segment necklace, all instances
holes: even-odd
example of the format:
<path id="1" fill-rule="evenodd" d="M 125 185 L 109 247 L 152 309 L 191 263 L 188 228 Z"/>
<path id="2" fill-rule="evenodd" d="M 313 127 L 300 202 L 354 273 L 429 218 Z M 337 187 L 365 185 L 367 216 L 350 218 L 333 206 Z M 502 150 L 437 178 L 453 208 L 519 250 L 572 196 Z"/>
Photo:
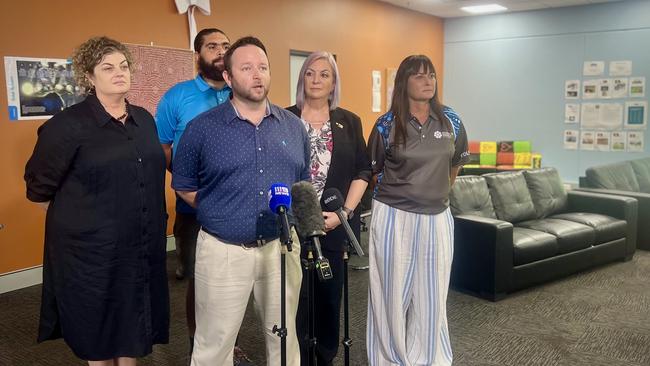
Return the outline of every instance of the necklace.
<path id="1" fill-rule="evenodd" d="M 121 122 L 123 122 L 126 118 L 128 115 L 128 106 L 129 104 L 127 100 L 125 98 L 124 103 L 124 113 L 118 117 L 116 119 Z M 105 111 L 109 112 L 108 111 L 108 107 L 105 104 L 100 101 L 100 104 L 104 107 Z"/>

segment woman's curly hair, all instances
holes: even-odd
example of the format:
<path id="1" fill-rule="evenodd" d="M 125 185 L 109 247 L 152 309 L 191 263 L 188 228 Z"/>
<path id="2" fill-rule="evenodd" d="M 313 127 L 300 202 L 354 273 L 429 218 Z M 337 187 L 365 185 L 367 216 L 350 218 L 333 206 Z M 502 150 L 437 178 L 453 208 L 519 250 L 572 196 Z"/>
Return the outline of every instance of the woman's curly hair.
<path id="1" fill-rule="evenodd" d="M 123 54 L 127 61 L 130 71 L 133 72 L 133 58 L 127 47 L 123 44 L 117 41 L 104 36 L 99 37 L 94 37 L 88 40 L 75 49 L 72 56 L 72 64 L 77 85 L 82 88 L 88 93 L 93 89 L 92 85 L 88 79 L 87 74 L 92 75 L 95 68 L 106 55 L 116 52 Z"/>

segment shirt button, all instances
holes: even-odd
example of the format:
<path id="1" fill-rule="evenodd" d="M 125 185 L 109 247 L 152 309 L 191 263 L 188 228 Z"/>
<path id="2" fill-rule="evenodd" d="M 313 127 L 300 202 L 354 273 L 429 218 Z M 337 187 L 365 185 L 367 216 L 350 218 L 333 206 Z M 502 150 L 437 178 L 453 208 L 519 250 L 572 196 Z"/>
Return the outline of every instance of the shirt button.
<path id="1" fill-rule="evenodd" d="M 143 159 L 139 158 L 136 160 L 141 163 L 143 161 L 141 160 Z"/>
<path id="2" fill-rule="evenodd" d="M 145 207 L 143 207 L 142 210 L 142 212 L 146 213 L 147 212 L 147 208 Z"/>
<path id="3" fill-rule="evenodd" d="M 263 195 L 263 193 L 265 192 L 261 191 L 260 190 L 259 195 Z"/>
<path id="4" fill-rule="evenodd" d="M 260 212 L 259 217 L 263 217 L 263 213 L 261 213 Z"/>
<path id="5" fill-rule="evenodd" d="M 425 138 L 425 135 L 422 135 L 422 138 Z"/>
<path id="6" fill-rule="evenodd" d="M 258 238 L 261 239 L 262 239 L 263 236 L 262 235 L 258 235 Z"/>
<path id="7" fill-rule="evenodd" d="M 142 188 L 146 185 L 144 183 L 140 183 L 140 187 Z"/>
<path id="8" fill-rule="evenodd" d="M 256 131 L 259 131 L 259 127 L 256 127 Z"/>
<path id="9" fill-rule="evenodd" d="M 259 172 L 262 173 L 263 173 L 263 169 L 260 169 Z"/>
<path id="10" fill-rule="evenodd" d="M 262 151 L 262 148 L 260 147 L 257 148 L 259 149 L 257 150 Z"/>

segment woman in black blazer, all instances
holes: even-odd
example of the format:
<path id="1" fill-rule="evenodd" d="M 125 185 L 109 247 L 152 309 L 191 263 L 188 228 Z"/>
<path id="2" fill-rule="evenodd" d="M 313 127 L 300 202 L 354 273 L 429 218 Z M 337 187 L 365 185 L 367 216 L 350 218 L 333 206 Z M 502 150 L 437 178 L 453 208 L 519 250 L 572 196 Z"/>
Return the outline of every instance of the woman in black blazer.
<path id="1" fill-rule="evenodd" d="M 371 170 L 368 158 L 360 119 L 357 115 L 338 106 L 340 87 L 340 80 L 336 63 L 330 52 L 313 52 L 305 61 L 301 69 L 297 86 L 296 105 L 286 108 L 302 119 L 311 141 L 311 175 L 312 183 L 319 197 L 329 188 L 336 188 L 342 193 L 345 202 L 343 210 L 358 239 L 360 226 L 359 215 L 354 214 L 371 177 Z M 329 260 L 334 278 L 324 282 L 314 281 L 315 325 L 317 365 L 331 365 L 337 353 L 339 341 L 339 319 L 343 278 L 343 253 L 346 235 L 338 217 L 334 212 L 324 212 L 326 235 L 321 242 L 324 256 Z M 307 319 L 308 313 L 306 287 L 303 283 L 296 324 L 301 350 L 301 363 L 305 366 L 308 362 L 308 328 Z M 307 276 L 303 276 L 303 282 L 307 281 Z"/>

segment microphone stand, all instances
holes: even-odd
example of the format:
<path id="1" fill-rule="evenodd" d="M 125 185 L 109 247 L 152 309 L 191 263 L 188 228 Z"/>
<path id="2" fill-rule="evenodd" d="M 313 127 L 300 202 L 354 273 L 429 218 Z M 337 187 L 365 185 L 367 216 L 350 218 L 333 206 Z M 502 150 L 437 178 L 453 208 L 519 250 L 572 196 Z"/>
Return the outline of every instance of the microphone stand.
<path id="1" fill-rule="evenodd" d="M 349 294 L 348 277 L 349 247 L 350 243 L 347 239 L 344 246 L 343 259 L 344 264 L 343 269 L 343 295 L 344 317 L 344 337 L 342 341 L 342 345 L 344 346 L 344 366 L 350 366 L 350 348 L 352 344 L 352 341 L 349 334 Z"/>
<path id="2" fill-rule="evenodd" d="M 286 320 L 286 252 L 292 250 L 292 241 L 290 229 L 286 213 L 287 213 L 286 207 L 280 206 L 278 210 L 281 223 L 281 231 L 280 235 L 281 247 L 281 314 L 281 326 L 274 325 L 272 331 L 275 334 L 281 339 L 281 366 L 287 366 L 286 355 L 286 339 L 287 335 Z"/>
<path id="3" fill-rule="evenodd" d="M 316 366 L 316 353 L 317 339 L 315 335 L 315 319 L 314 282 L 314 274 L 315 266 L 313 241 L 309 240 L 306 240 L 306 260 L 303 260 L 303 267 L 307 273 L 307 278 L 306 282 L 307 288 L 307 306 L 308 346 L 308 355 L 307 366 Z"/>

